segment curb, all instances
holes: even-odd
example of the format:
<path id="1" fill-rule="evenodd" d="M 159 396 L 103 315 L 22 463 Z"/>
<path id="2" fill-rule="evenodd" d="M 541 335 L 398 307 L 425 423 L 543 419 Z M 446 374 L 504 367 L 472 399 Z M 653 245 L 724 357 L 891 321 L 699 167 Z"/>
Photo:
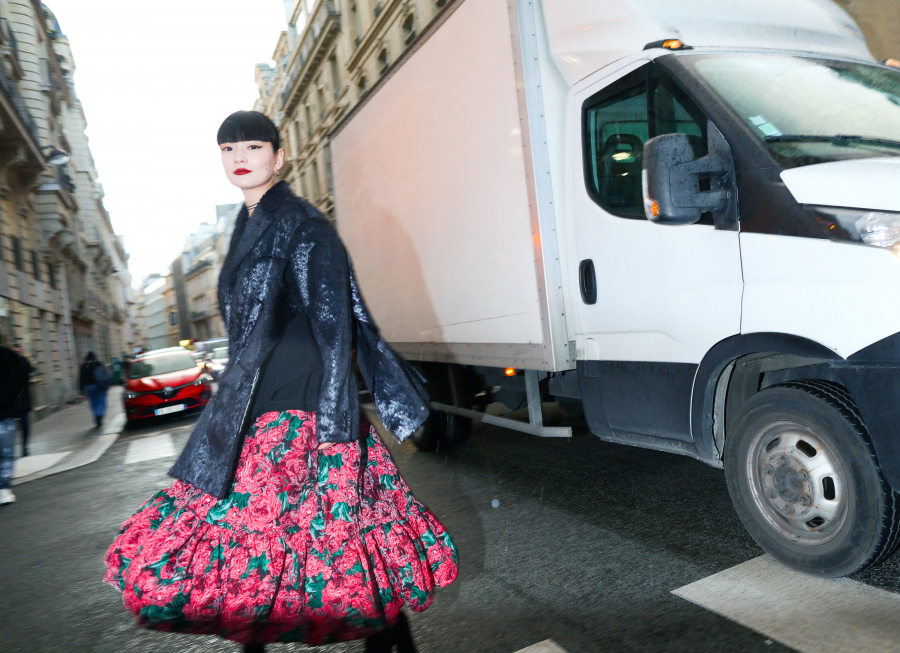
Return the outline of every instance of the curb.
<path id="1" fill-rule="evenodd" d="M 58 464 L 24 477 L 13 479 L 12 485 L 16 486 L 28 482 L 81 467 L 97 461 L 119 437 L 125 427 L 127 421 L 124 414 L 120 414 L 101 429 L 99 433 L 91 438 L 90 443 L 64 459 Z"/>

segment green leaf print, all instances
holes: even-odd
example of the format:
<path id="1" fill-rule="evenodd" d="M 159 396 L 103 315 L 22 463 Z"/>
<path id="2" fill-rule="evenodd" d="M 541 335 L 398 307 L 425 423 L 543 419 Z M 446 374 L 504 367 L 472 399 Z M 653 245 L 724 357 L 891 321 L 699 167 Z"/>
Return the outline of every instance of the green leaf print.
<path id="1" fill-rule="evenodd" d="M 257 572 L 261 578 L 265 578 L 268 574 L 268 561 L 266 553 L 262 553 L 260 556 L 250 557 L 247 568 L 241 578 L 248 578 L 253 572 Z"/>
<path id="2" fill-rule="evenodd" d="M 152 570 L 155 574 L 158 580 L 160 579 L 162 570 L 170 561 L 170 553 L 166 553 L 161 556 L 159 560 L 152 564 L 149 565 L 145 568 Z"/>
<path id="3" fill-rule="evenodd" d="M 302 427 L 304 421 L 299 416 L 293 415 L 290 417 L 289 432 L 286 436 L 286 439 L 291 440 L 299 436 L 299 431 Z"/>
<path id="4" fill-rule="evenodd" d="M 322 514 L 318 514 L 315 518 L 311 520 L 310 525 L 310 536 L 314 539 L 318 539 L 321 535 L 325 528 L 324 518 Z"/>
<path id="5" fill-rule="evenodd" d="M 332 506 L 331 513 L 334 519 L 348 522 L 352 521 L 349 505 L 345 502 L 337 502 Z"/>
<path id="6" fill-rule="evenodd" d="M 287 490 L 276 495 L 281 504 L 281 508 L 282 512 L 286 512 L 291 506 L 289 499 L 289 493 Z"/>
<path id="7" fill-rule="evenodd" d="M 325 585 L 325 581 L 321 572 L 315 576 L 307 577 L 305 585 L 305 589 L 307 596 L 307 606 L 312 609 L 323 608 L 322 595 Z"/>
<path id="8" fill-rule="evenodd" d="M 380 483 L 383 488 L 390 490 L 397 490 L 397 486 L 394 482 L 394 477 L 388 474 L 384 474 L 379 477 Z"/>
<path id="9" fill-rule="evenodd" d="M 220 500 L 208 510 L 206 521 L 211 522 L 221 521 L 225 519 L 230 508 L 231 508 L 231 504 L 230 500 L 226 499 L 224 500 Z"/>
<path id="10" fill-rule="evenodd" d="M 239 509 L 247 509 L 251 495 L 250 493 L 232 493 L 230 500 L 233 506 Z"/>
<path id="11" fill-rule="evenodd" d="M 332 455 L 319 455 L 319 460 L 318 479 L 317 481 L 320 485 L 328 483 L 329 473 L 332 469 L 339 469 L 343 466 L 342 453 L 337 453 Z"/>
<path id="12" fill-rule="evenodd" d="M 357 575 L 361 574 L 365 576 L 365 571 L 361 563 L 358 559 L 355 564 L 351 568 L 347 570 L 346 575 Z"/>
<path id="13" fill-rule="evenodd" d="M 428 549 L 429 548 L 437 544 L 437 539 L 432 531 L 429 529 L 422 534 L 421 539 Z"/>

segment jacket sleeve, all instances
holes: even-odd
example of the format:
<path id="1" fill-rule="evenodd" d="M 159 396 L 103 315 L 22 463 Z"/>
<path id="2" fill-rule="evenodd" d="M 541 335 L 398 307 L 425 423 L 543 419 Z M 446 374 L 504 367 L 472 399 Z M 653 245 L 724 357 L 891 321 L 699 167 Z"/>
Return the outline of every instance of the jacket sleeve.
<path id="1" fill-rule="evenodd" d="M 319 395 L 316 416 L 316 435 L 319 442 L 351 442 L 359 436 L 359 408 L 354 375 L 351 366 L 353 319 L 347 254 L 334 228 L 322 218 L 311 218 L 299 228 L 292 247 L 290 267 L 299 288 L 304 309 L 307 313 L 321 354 L 324 373 Z"/>

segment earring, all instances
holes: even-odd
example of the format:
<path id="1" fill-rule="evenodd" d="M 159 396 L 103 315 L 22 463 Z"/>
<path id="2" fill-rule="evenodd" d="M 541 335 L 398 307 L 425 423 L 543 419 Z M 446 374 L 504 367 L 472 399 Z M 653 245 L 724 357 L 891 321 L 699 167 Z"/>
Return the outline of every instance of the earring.
<path id="1" fill-rule="evenodd" d="M 274 172 L 275 176 L 280 176 L 280 169 L 276 169 Z"/>

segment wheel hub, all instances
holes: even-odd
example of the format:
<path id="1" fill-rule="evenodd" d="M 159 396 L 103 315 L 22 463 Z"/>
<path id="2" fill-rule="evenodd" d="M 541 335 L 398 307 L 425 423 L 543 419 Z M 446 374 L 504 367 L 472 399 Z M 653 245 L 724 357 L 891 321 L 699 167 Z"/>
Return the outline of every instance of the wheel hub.
<path id="1" fill-rule="evenodd" d="M 795 543 L 815 545 L 824 543 L 835 536 L 845 520 L 847 499 L 844 467 L 840 459 L 822 437 L 802 425 L 791 422 L 777 422 L 768 425 L 759 431 L 751 442 L 747 461 L 750 484 L 757 507 L 769 523 L 782 535 Z"/>

